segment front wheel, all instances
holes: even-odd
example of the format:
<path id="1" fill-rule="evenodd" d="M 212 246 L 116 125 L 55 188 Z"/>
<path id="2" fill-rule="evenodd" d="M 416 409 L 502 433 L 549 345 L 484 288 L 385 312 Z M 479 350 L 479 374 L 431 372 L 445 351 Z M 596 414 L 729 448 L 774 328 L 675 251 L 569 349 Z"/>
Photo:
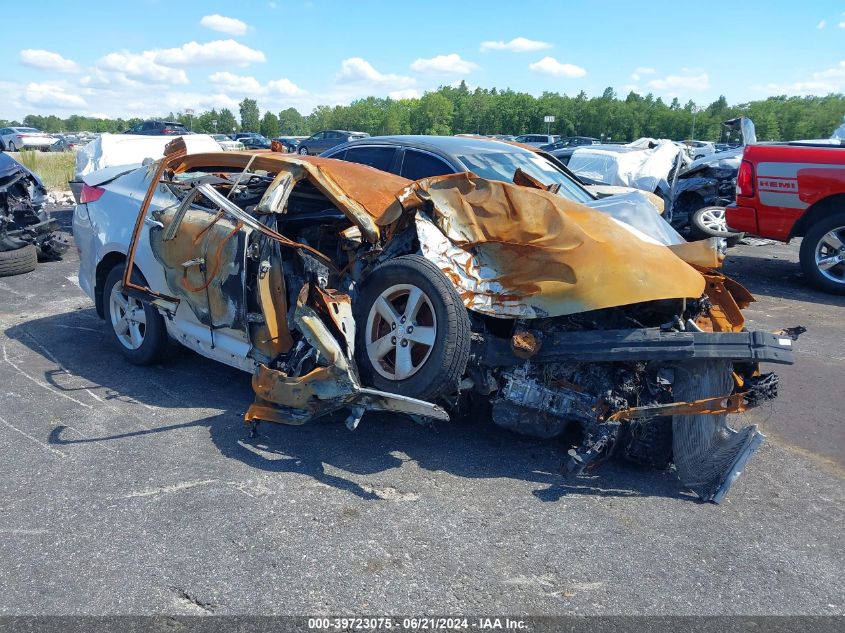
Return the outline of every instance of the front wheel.
<path id="1" fill-rule="evenodd" d="M 122 282 L 125 266 L 121 264 L 112 269 L 107 278 L 104 287 L 107 323 L 119 350 L 126 360 L 135 365 L 146 365 L 153 364 L 161 360 L 167 351 L 168 337 L 164 320 L 157 310 L 150 303 L 144 303 L 124 293 Z M 139 273 L 133 272 L 133 282 L 142 283 Z"/>
<path id="2" fill-rule="evenodd" d="M 14 142 L 10 142 L 8 147 L 9 147 L 8 151 L 10 152 L 14 152 L 18 150 L 17 149 L 16 146 Z"/>
<path id="3" fill-rule="evenodd" d="M 301 147 L 298 149 L 298 153 L 301 155 L 308 155 L 309 152 L 308 151 L 307 147 Z"/>
<path id="4" fill-rule="evenodd" d="M 426 400 L 433 400 L 456 391 L 468 361 L 470 345 L 470 322 L 465 308 L 453 285 L 434 264 L 419 255 L 408 255 L 389 260 L 376 268 L 364 280 L 355 306 L 357 329 L 356 358 L 363 383 L 384 391 Z"/>
<path id="5" fill-rule="evenodd" d="M 812 284 L 822 290 L 838 294 L 845 294 L 845 213 L 838 213 L 815 223 L 806 233 L 801 244 L 799 256 L 802 269 L 805 275 Z"/>
<path id="6" fill-rule="evenodd" d="M 711 237 L 715 237 L 726 238 L 729 246 L 734 246 L 745 234 L 732 231 L 728 226 L 726 220 L 726 211 L 724 207 L 708 206 L 696 210 L 691 214 L 689 222 L 692 235 L 698 239 L 705 239 Z"/>

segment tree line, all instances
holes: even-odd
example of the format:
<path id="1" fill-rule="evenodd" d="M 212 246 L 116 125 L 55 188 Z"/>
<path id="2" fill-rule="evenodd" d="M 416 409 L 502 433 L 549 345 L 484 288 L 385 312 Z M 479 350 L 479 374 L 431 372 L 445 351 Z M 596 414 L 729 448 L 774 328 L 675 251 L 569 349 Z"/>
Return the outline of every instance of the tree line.
<path id="1" fill-rule="evenodd" d="M 521 91 L 476 88 L 471 91 L 463 81 L 459 86 L 443 86 L 418 98 L 400 99 L 369 97 L 357 100 L 348 105 L 318 106 L 307 116 L 293 108 L 261 114 L 257 101 L 248 97 L 239 103 L 238 117 L 228 108 L 208 110 L 197 115 L 170 112 L 161 119 L 181 122 L 196 132 L 228 134 L 239 131 L 257 131 L 270 138 L 283 135 L 307 135 L 323 129 L 340 129 L 366 132 L 372 135 L 395 134 L 517 134 L 547 131 L 564 136 L 581 135 L 614 141 L 629 141 L 644 136 L 681 140 L 693 137 L 712 141 L 729 140 L 721 122 L 742 115 L 750 117 L 755 123 L 759 141 L 827 138 L 842 121 L 845 114 L 845 96 L 838 94 L 798 97 L 776 96 L 761 100 L 729 105 L 724 95 L 703 108 L 690 101 L 683 105 L 676 98 L 667 103 L 659 97 L 632 92 L 620 99 L 611 87 L 600 96 L 590 98 L 582 91 L 576 97 L 547 91 L 538 97 Z M 0 126 L 25 125 L 51 132 L 93 131 L 119 133 L 140 122 L 140 118 L 103 119 L 74 115 L 64 119 L 54 116 L 27 115 L 22 122 L 0 120 Z M 547 126 L 543 117 L 554 116 L 554 122 Z"/>

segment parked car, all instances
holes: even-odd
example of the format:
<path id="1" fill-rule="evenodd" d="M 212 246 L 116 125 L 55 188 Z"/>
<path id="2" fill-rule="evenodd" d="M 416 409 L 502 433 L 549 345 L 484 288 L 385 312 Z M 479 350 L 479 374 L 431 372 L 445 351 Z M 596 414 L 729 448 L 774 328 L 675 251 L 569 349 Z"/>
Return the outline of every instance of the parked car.
<path id="1" fill-rule="evenodd" d="M 569 174 L 533 151 L 508 143 L 477 137 L 411 135 L 370 137 L 341 144 L 325 152 L 321 155 L 366 165 L 414 180 L 451 173 L 472 172 L 489 179 L 512 182 L 517 169 L 548 185 L 559 185 L 562 193 L 579 202 L 589 202 L 594 198 Z"/>
<path id="2" fill-rule="evenodd" d="M 540 149 L 551 152 L 557 150 L 587 145 L 595 145 L 600 144 L 600 140 L 592 137 L 576 136 L 562 137 L 556 142 L 540 146 Z"/>
<path id="3" fill-rule="evenodd" d="M 655 214 L 663 211 L 663 201 L 653 194 L 635 191 L 629 188 L 585 185 L 562 164 L 541 150 L 475 136 L 451 136 L 407 135 L 397 136 L 371 137 L 346 143 L 325 152 L 323 156 L 364 164 L 414 180 L 451 173 L 473 172 L 492 180 L 514 182 L 519 169 L 523 182 L 527 179 L 554 189 L 559 194 L 581 203 L 602 208 L 606 213 L 616 214 L 621 221 L 631 222 L 634 214 L 639 228 L 663 243 L 677 243 L 684 240 Z M 626 204 L 615 204 L 599 201 L 611 195 L 620 203 L 622 194 L 626 195 Z"/>
<path id="4" fill-rule="evenodd" d="M 54 140 L 50 135 L 32 127 L 8 127 L 4 128 L 0 128 L 0 146 L 2 146 L 2 150 L 13 152 L 28 148 L 32 149 L 49 150 Z"/>
<path id="5" fill-rule="evenodd" d="M 243 144 L 245 149 L 271 149 L 271 141 L 265 137 L 259 134 L 241 137 L 238 141 Z"/>
<path id="6" fill-rule="evenodd" d="M 240 151 L 245 149 L 244 145 L 239 141 L 232 140 L 232 139 L 224 134 L 211 134 L 210 136 L 217 142 L 224 151 Z"/>
<path id="7" fill-rule="evenodd" d="M 301 141 L 297 147 L 297 153 L 304 155 L 312 154 L 313 155 L 319 154 L 342 143 L 355 140 L 369 137 L 369 134 L 361 132 L 353 132 L 341 130 L 323 130 Z"/>
<path id="8" fill-rule="evenodd" d="M 523 134 L 515 137 L 513 140 L 517 142 L 538 147 L 555 143 L 560 139 L 560 135 L 529 134 Z"/>
<path id="9" fill-rule="evenodd" d="M 182 123 L 154 120 L 149 120 L 138 124 L 129 129 L 124 132 L 126 134 L 149 135 L 162 135 L 175 136 L 188 134 L 192 133 Z"/>
<path id="10" fill-rule="evenodd" d="M 279 151 L 291 153 L 296 153 L 298 147 L 300 143 L 305 137 L 285 136 L 277 137 L 271 140 L 276 142 L 280 147 Z"/>
<path id="11" fill-rule="evenodd" d="M 807 280 L 820 289 L 837 294 L 845 294 L 845 166 L 845 145 L 828 141 L 795 141 L 797 142 L 745 145 L 736 181 L 736 201 L 726 211 L 727 224 L 733 229 L 785 242 L 797 237 L 803 237 L 799 253 L 800 265 Z"/>
<path id="12" fill-rule="evenodd" d="M 683 142 L 688 149 L 688 153 L 691 158 L 695 160 L 715 154 L 716 150 L 714 143 L 705 141 L 695 140 L 687 140 Z"/>
<path id="13" fill-rule="evenodd" d="M 154 168 L 86 175 L 82 202 L 74 213 L 73 232 L 80 255 L 79 282 L 105 320 L 112 341 L 130 363 L 158 363 L 171 338 L 201 354 L 250 373 L 256 398 L 244 420 L 300 424 L 334 411 L 348 410 L 347 427 L 356 428 L 367 410 L 384 410 L 441 420 L 471 393 L 490 402 L 493 422 L 514 431 L 542 437 L 557 437 L 573 424 L 583 441 L 566 459 L 566 469 L 578 473 L 598 459 L 616 455 L 664 467 L 672 461 L 683 483 L 705 500 L 720 501 L 763 439 L 754 425 L 735 431 L 727 425 L 727 414 L 775 397 L 776 375 L 758 373 L 759 361 L 792 363 L 790 340 L 762 331 L 746 332 L 739 307 L 752 298 L 741 286 L 714 272 L 700 272 L 682 260 L 683 251 L 644 241 L 606 215 L 540 189 L 458 172 L 416 182 L 362 165 L 317 157 L 241 153 L 189 154 L 178 141 Z"/>

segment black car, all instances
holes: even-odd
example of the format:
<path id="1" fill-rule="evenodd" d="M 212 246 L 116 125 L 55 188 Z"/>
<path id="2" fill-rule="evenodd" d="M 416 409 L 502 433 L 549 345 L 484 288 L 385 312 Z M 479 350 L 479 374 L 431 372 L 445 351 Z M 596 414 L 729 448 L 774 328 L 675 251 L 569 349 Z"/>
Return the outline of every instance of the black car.
<path id="1" fill-rule="evenodd" d="M 537 152 L 499 141 L 467 137 L 412 135 L 374 137 L 348 142 L 324 152 L 321 156 L 339 159 L 366 165 L 413 180 L 440 175 L 470 171 L 484 178 L 501 181 L 512 182 L 517 168 L 534 179 L 549 185 L 559 185 L 559 193 L 575 201 L 584 203 L 596 200 L 567 169 Z"/>
<path id="2" fill-rule="evenodd" d="M 311 154 L 314 155 L 320 154 L 340 144 L 359 139 L 368 138 L 369 134 L 361 132 L 354 132 L 342 130 L 323 130 L 301 141 L 297 147 L 297 153 L 305 155 Z"/>
<path id="3" fill-rule="evenodd" d="M 263 136 L 258 134 L 252 134 L 254 135 L 241 136 L 235 139 L 239 141 L 244 145 L 245 149 L 271 149 L 271 144 L 270 140 Z"/>
<path id="4" fill-rule="evenodd" d="M 129 129 L 124 132 L 126 134 L 149 135 L 171 135 L 175 136 L 188 134 L 192 133 L 181 123 L 155 120 L 149 120 L 138 124 Z"/>
<path id="5" fill-rule="evenodd" d="M 564 137 L 555 142 L 541 146 L 540 149 L 547 151 L 552 151 L 572 147 L 600 144 L 600 140 L 592 137 L 578 136 Z"/>
<path id="6" fill-rule="evenodd" d="M 295 153 L 301 141 L 301 139 L 291 136 L 281 136 L 273 139 L 283 146 L 284 151 L 291 153 Z"/>

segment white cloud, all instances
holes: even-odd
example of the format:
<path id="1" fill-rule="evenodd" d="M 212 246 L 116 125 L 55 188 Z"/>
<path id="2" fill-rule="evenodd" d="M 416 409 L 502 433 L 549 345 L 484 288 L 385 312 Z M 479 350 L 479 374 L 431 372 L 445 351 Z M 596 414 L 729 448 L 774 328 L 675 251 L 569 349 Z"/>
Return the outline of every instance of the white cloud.
<path id="1" fill-rule="evenodd" d="M 269 81 L 266 85 L 262 85 L 255 77 L 238 75 L 225 71 L 210 74 L 209 79 L 219 90 L 228 93 L 242 94 L 252 96 L 270 95 L 285 96 L 301 96 L 307 93 L 287 78 Z"/>
<path id="2" fill-rule="evenodd" d="M 220 89 L 229 92 L 251 94 L 256 94 L 262 91 L 262 87 L 259 81 L 255 77 L 237 75 L 230 72 L 222 71 L 214 73 L 209 76 L 209 80 Z"/>
<path id="3" fill-rule="evenodd" d="M 38 69 L 68 73 L 79 72 L 79 67 L 77 63 L 64 57 L 57 53 L 41 49 L 25 49 L 20 51 L 20 61 L 23 65 Z"/>
<path id="4" fill-rule="evenodd" d="M 816 28 L 820 30 L 825 28 L 826 24 L 826 20 L 823 19 L 819 21 L 816 27 Z"/>
<path id="5" fill-rule="evenodd" d="M 247 24 L 239 19 L 223 16 L 219 14 L 213 14 L 202 17 L 200 21 L 200 25 L 214 31 L 225 33 L 234 36 L 242 36 L 246 34 L 249 28 Z"/>
<path id="6" fill-rule="evenodd" d="M 391 99 L 397 100 L 418 98 L 420 96 L 418 90 L 411 88 L 389 92 L 388 95 Z"/>
<path id="7" fill-rule="evenodd" d="M 699 70 L 683 68 L 680 75 L 669 75 L 663 78 L 651 80 L 647 83 L 648 87 L 656 91 L 666 93 L 672 96 L 677 96 L 680 91 L 704 91 L 710 88 L 709 76 L 706 72 Z"/>
<path id="8" fill-rule="evenodd" d="M 631 73 L 631 79 L 635 81 L 639 81 L 644 75 L 651 75 L 656 73 L 656 70 L 654 68 L 646 67 L 638 67 Z"/>
<path id="9" fill-rule="evenodd" d="M 584 77 L 587 74 L 584 68 L 571 64 L 558 62 L 554 57 L 547 56 L 540 60 L 529 65 L 529 69 L 536 73 L 559 77 L 572 78 Z"/>
<path id="10" fill-rule="evenodd" d="M 845 59 L 833 67 L 820 71 L 812 73 L 808 79 L 787 84 L 770 83 L 763 86 L 754 86 L 755 91 L 771 95 L 775 94 L 798 95 L 822 95 L 845 92 Z"/>
<path id="11" fill-rule="evenodd" d="M 516 53 L 528 52 L 540 50 L 550 49 L 553 45 L 547 42 L 532 40 L 522 37 L 516 37 L 508 42 L 502 41 L 485 41 L 481 43 L 480 52 L 486 52 L 496 50 L 505 50 Z"/>
<path id="12" fill-rule="evenodd" d="M 111 72 L 118 80 L 125 78 L 144 83 L 157 84 L 188 84 L 189 80 L 184 70 L 171 68 L 157 62 L 157 53 L 153 51 L 147 51 L 137 54 L 126 51 L 108 53 L 95 63 L 98 69 Z M 107 83 L 109 77 L 100 77 Z"/>
<path id="13" fill-rule="evenodd" d="M 337 83 L 344 84 L 367 84 L 374 87 L 388 87 L 397 90 L 412 87 L 415 83 L 414 78 L 393 74 L 384 74 L 379 72 L 367 61 L 359 57 L 354 57 L 342 60 L 340 69 L 335 78 Z"/>
<path id="14" fill-rule="evenodd" d="M 845 21 L 841 21 L 843 22 L 839 22 L 838 27 L 841 28 L 845 28 Z"/>
<path id="15" fill-rule="evenodd" d="M 24 98 L 27 103 L 38 107 L 61 108 L 75 108 L 86 107 L 87 103 L 81 96 L 67 91 L 62 85 L 54 83 L 28 83 L 24 92 Z"/>
<path id="16" fill-rule="evenodd" d="M 462 75 L 467 74 L 479 68 L 477 64 L 463 59 L 456 53 L 452 53 L 447 55 L 439 55 L 429 59 L 417 58 L 410 66 L 411 70 L 422 73 L 439 74 L 453 74 Z"/>
<path id="17" fill-rule="evenodd" d="M 244 45 L 231 39 L 217 40 L 201 44 L 194 41 L 184 44 L 180 48 L 160 49 L 152 51 L 157 62 L 164 65 L 177 67 L 221 64 L 242 65 L 259 62 L 266 62 L 266 58 L 263 52 Z"/>

